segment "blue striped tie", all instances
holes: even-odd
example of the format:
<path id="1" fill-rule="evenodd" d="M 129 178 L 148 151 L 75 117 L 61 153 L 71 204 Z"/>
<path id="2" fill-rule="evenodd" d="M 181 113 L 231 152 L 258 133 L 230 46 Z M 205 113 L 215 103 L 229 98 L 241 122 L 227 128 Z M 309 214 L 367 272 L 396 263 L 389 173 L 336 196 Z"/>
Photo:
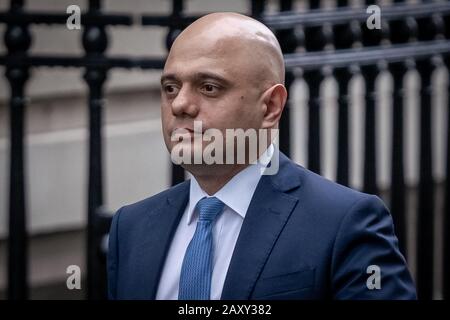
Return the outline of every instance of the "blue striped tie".
<path id="1" fill-rule="evenodd" d="M 179 294 L 178 296 L 179 300 L 210 300 L 210 293 L 212 270 L 213 246 L 212 230 L 213 222 L 220 212 L 222 212 L 224 205 L 220 200 L 215 197 L 204 197 L 197 204 L 200 213 L 199 218 L 194 235 L 187 248 L 184 258 L 180 275 Z"/>

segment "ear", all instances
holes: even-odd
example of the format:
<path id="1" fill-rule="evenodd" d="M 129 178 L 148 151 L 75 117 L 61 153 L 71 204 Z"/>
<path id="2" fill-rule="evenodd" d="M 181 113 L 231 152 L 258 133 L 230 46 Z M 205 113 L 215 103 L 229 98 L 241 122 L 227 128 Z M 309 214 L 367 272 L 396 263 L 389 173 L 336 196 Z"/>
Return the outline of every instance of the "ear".
<path id="1" fill-rule="evenodd" d="M 283 84 L 277 84 L 266 90 L 266 91 L 263 95 L 263 102 L 265 106 L 265 112 L 263 118 L 262 128 L 268 129 L 273 128 L 278 128 L 278 124 L 287 99 L 287 91 Z"/>

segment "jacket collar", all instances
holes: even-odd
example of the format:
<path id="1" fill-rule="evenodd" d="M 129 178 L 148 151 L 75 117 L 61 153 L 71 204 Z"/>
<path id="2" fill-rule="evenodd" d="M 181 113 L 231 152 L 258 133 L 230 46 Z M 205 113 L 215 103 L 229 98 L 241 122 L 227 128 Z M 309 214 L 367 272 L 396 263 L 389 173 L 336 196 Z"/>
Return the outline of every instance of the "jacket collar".
<path id="1" fill-rule="evenodd" d="M 298 202 L 298 198 L 291 195 L 286 192 L 301 187 L 301 177 L 294 170 L 295 164 L 280 152 L 279 172 L 275 175 L 266 175 L 262 176 L 249 207 L 246 217 L 244 221 L 235 247 L 223 288 L 221 299 L 226 300 L 245 300 L 249 299 L 258 278 L 280 233 Z"/>

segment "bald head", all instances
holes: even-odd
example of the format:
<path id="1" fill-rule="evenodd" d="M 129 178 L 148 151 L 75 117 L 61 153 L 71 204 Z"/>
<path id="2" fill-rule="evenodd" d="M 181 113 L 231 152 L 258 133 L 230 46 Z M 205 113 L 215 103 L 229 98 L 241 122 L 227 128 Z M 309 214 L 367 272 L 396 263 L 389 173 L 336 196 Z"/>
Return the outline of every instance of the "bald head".
<path id="1" fill-rule="evenodd" d="M 175 40 L 167 58 L 161 78 L 161 104 L 162 126 L 165 141 L 169 151 L 178 150 L 178 146 L 186 146 L 186 155 L 198 154 L 197 149 L 201 153 L 212 145 L 205 142 L 196 148 L 193 134 L 196 122 L 200 122 L 202 133 L 212 129 L 221 133 L 221 138 L 217 138 L 227 150 L 230 143 L 234 143 L 237 138 L 232 137 L 226 138 L 229 129 L 242 129 L 244 133 L 251 129 L 258 131 L 257 144 L 260 155 L 265 149 L 260 143 L 271 143 L 276 135 L 272 130 L 277 128 L 287 97 L 287 92 L 284 86 L 284 65 L 283 56 L 277 39 L 269 29 L 258 21 L 243 15 L 234 13 L 213 13 L 198 19 L 183 31 Z M 236 161 L 234 166 L 184 166 L 198 178 L 203 176 L 207 179 L 220 181 L 221 177 L 230 177 L 243 168 Z M 250 149 L 249 142 L 224 152 L 234 158 L 238 149 Z M 185 144 L 171 137 L 182 129 L 187 139 Z M 206 136 L 206 140 L 217 139 Z M 263 136 L 258 138 L 262 130 Z M 249 157 L 247 164 L 252 162 Z"/>
<path id="2" fill-rule="evenodd" d="M 207 14 L 198 19 L 184 30 L 176 39 L 169 53 L 168 62 L 175 58 L 183 57 L 187 61 L 191 56 L 194 60 L 198 55 L 227 61 L 226 65 L 229 71 L 236 72 L 241 75 L 244 81 L 249 81 L 257 86 L 266 88 L 276 84 L 284 84 L 284 62 L 279 43 L 272 31 L 259 21 L 241 14 L 225 12 Z"/>

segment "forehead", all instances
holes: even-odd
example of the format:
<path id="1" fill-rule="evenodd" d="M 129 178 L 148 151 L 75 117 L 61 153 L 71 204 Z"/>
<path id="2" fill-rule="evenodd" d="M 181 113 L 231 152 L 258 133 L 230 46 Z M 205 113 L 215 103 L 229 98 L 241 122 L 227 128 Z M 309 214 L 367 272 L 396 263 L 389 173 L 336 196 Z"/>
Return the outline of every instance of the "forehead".
<path id="1" fill-rule="evenodd" d="M 164 69 L 164 73 L 172 73 L 180 75 L 178 76 L 188 75 L 201 72 L 213 72 L 234 81 L 238 81 L 249 72 L 249 68 L 245 49 L 234 39 L 227 39 L 217 40 L 207 36 L 194 36 L 189 38 L 185 37 L 176 41 L 170 51 Z"/>

